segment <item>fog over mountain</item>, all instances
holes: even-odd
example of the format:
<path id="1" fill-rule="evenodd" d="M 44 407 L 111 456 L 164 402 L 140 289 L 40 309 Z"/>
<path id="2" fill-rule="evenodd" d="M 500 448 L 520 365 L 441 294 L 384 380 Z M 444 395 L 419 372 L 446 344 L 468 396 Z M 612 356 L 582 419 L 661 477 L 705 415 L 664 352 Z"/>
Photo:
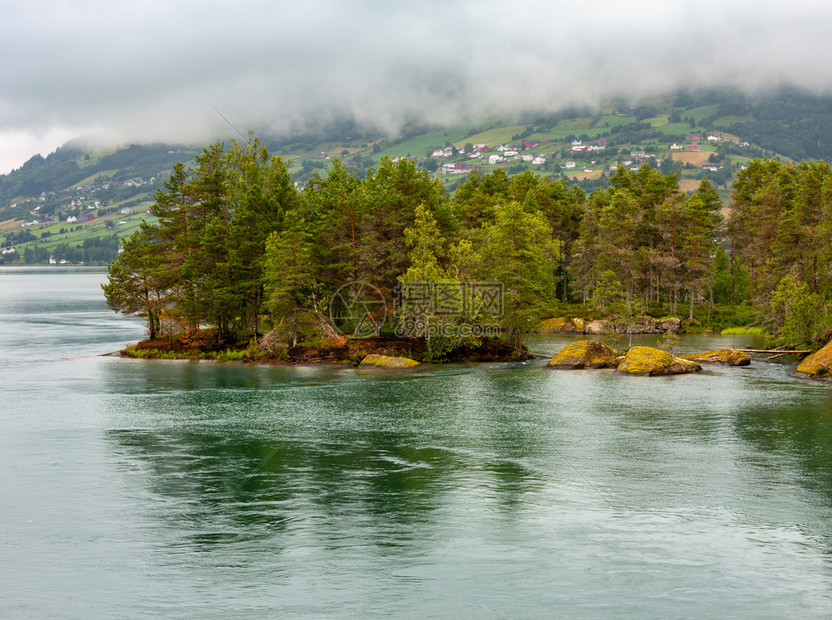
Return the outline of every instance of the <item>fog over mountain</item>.
<path id="1" fill-rule="evenodd" d="M 446 2 L 319 1 L 307 4 L 250 0 L 233 3 L 208 0 L 176 2 L 35 2 L 4 2 L 0 41 L 4 61 L 0 67 L 0 174 L 18 166 L 36 152 L 47 153 L 74 136 L 90 136 L 104 142 L 205 142 L 229 135 L 230 129 L 220 113 L 237 127 L 280 132 L 345 115 L 391 132 L 410 119 L 441 124 L 498 115 L 506 118 L 523 112 L 553 110 L 572 104 L 593 106 L 614 95 L 631 101 L 684 88 L 735 86 L 753 93 L 788 84 L 820 93 L 832 89 L 832 72 L 827 68 L 828 32 L 832 19 L 832 4 L 819 1 L 726 0 L 720 3 L 632 1 L 627 3 L 536 0 L 513 3 L 489 0 Z"/>

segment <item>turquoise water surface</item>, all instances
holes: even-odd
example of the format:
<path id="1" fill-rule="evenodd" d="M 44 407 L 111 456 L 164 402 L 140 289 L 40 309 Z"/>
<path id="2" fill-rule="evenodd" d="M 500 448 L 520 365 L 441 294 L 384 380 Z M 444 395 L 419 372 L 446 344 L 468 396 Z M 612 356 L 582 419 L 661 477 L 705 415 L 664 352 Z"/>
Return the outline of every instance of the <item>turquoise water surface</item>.
<path id="1" fill-rule="evenodd" d="M 709 368 L 697 375 L 650 379 L 619 376 L 607 371 L 549 372 L 540 360 L 525 364 L 447 365 L 408 375 L 345 369 L 289 368 L 222 363 L 124 360 L 103 355 L 143 336 L 143 322 L 107 311 L 99 287 L 105 276 L 101 270 L 3 269 L 0 275 L 0 617 L 440 617 L 479 618 L 600 617 L 830 617 L 832 609 L 832 385 L 794 377 L 789 364 L 756 362 L 747 368 Z M 680 346 L 686 351 L 749 343 L 747 338 L 684 337 Z M 531 341 L 535 351 L 554 353 L 569 339 L 552 337 Z"/>

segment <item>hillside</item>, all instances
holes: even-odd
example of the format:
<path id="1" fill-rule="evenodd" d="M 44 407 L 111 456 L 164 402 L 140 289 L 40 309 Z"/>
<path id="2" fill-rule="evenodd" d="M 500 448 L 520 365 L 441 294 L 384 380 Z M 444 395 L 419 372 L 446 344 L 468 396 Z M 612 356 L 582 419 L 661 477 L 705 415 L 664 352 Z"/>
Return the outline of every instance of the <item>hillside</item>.
<path id="1" fill-rule="evenodd" d="M 323 169 L 333 158 L 340 158 L 349 169 L 361 177 L 383 157 L 409 157 L 438 176 L 451 192 L 470 169 L 489 171 L 503 168 L 509 176 L 528 169 L 540 175 L 566 178 L 588 191 L 605 184 L 611 169 L 620 164 L 632 168 L 648 163 L 665 173 L 677 173 L 683 189 L 692 190 L 701 178 L 707 175 L 726 201 L 736 172 L 754 157 L 776 157 L 789 160 L 832 159 L 832 99 L 788 90 L 757 99 L 722 90 L 657 99 L 634 107 L 612 101 L 600 110 L 571 109 L 509 122 L 492 119 L 453 128 L 406 126 L 399 136 L 384 136 L 346 121 L 288 137 L 263 139 L 272 152 L 290 160 L 289 171 L 296 183 L 304 183 L 316 169 Z M 108 152 L 91 151 L 79 143 L 70 143 L 45 158 L 37 155 L 9 174 L 0 176 L 0 263 L 89 262 L 109 262 L 118 250 L 118 239 L 133 231 L 144 217 L 156 190 L 177 160 L 189 165 L 202 146 L 134 145 Z"/>

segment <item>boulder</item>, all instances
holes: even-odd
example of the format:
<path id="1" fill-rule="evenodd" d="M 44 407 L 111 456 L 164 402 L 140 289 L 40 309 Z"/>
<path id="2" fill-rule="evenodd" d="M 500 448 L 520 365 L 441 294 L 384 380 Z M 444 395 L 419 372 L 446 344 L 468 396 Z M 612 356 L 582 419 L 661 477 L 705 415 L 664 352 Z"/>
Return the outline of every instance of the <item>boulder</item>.
<path id="1" fill-rule="evenodd" d="M 670 318 L 657 320 L 644 315 L 639 317 L 632 323 L 628 323 L 620 321 L 612 324 L 612 329 L 615 333 L 628 334 L 662 334 L 666 332 L 677 333 L 681 330 L 681 320 L 677 318 Z"/>
<path id="2" fill-rule="evenodd" d="M 677 334 L 681 331 L 682 323 L 681 319 L 673 317 L 671 318 L 661 319 L 657 321 L 657 325 L 660 333 L 668 332 Z"/>
<path id="3" fill-rule="evenodd" d="M 581 334 L 585 332 L 586 323 L 582 318 L 576 318 L 555 317 L 553 318 L 545 319 L 538 323 L 534 330 L 540 333 L 566 333 Z"/>
<path id="4" fill-rule="evenodd" d="M 613 361 L 617 354 L 612 348 L 600 342 L 589 340 L 584 340 L 571 343 L 565 347 L 548 362 L 547 367 L 561 369 L 606 368 L 614 366 Z"/>
<path id="5" fill-rule="evenodd" d="M 408 369 L 417 367 L 422 365 L 420 363 L 408 358 L 372 354 L 365 356 L 358 367 L 365 368 L 372 367 L 388 369 Z"/>
<path id="6" fill-rule="evenodd" d="M 565 328 L 570 329 L 570 323 L 571 325 L 571 331 L 575 333 L 584 333 L 586 327 L 586 323 L 583 319 L 575 317 L 567 321 Z"/>
<path id="7" fill-rule="evenodd" d="M 697 372 L 701 370 L 701 366 L 695 362 L 676 357 L 663 350 L 641 346 L 635 346 L 630 349 L 618 367 L 618 372 L 626 374 L 649 376 L 662 376 Z"/>
<path id="8" fill-rule="evenodd" d="M 682 356 L 683 359 L 700 363 L 720 364 L 734 366 L 746 366 L 750 364 L 750 356 L 745 352 L 732 349 L 720 349 L 718 350 Z"/>
<path id="9" fill-rule="evenodd" d="M 832 341 L 821 349 L 805 358 L 797 367 L 797 372 L 803 374 L 816 378 L 832 378 Z"/>
<path id="10" fill-rule="evenodd" d="M 602 334 L 606 332 L 608 328 L 607 322 L 603 320 L 593 320 L 586 325 L 585 329 L 585 333 L 590 334 Z"/>

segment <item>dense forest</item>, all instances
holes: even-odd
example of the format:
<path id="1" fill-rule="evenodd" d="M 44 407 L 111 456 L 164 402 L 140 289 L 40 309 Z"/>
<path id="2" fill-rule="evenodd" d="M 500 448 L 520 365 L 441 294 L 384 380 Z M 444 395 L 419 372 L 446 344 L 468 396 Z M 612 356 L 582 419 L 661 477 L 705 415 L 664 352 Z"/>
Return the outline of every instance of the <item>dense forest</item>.
<path id="1" fill-rule="evenodd" d="M 151 339 L 164 332 L 213 329 L 218 343 L 258 337 L 273 327 L 288 344 L 326 333 L 332 300 L 346 284 L 362 282 L 390 301 L 386 323 L 366 310 L 377 334 L 404 322 L 421 327 L 409 335 L 425 336 L 430 325 L 476 325 L 496 320 L 504 338 L 520 347 L 522 337 L 543 317 L 556 315 L 564 304 L 587 303 L 600 314 L 634 318 L 644 312 L 686 315 L 690 322 L 720 306 L 762 309 L 774 338 L 786 345 L 816 342 L 826 326 L 826 305 L 832 294 L 832 169 L 825 161 L 791 166 L 771 160 L 754 160 L 737 178 L 729 221 L 723 219 L 719 197 L 706 179 L 690 194 L 680 191 L 676 175 L 665 175 L 646 164 L 635 171 L 619 167 L 607 186 L 587 195 L 576 186 L 527 173 L 509 177 L 502 171 L 471 173 L 452 195 L 413 161 L 384 159 L 361 179 L 336 160 L 325 170 L 316 170 L 304 187 L 295 187 L 282 158 L 274 156 L 253 136 L 247 142 L 217 143 L 203 150 L 192 169 L 178 163 L 156 195 L 152 211 L 159 223 L 145 225 L 124 243 L 119 259 L 111 264 L 105 292 L 109 306 L 117 311 L 145 314 Z M 500 314 L 489 312 L 483 299 L 474 297 L 444 313 L 413 291 L 464 290 L 466 283 L 499 283 L 501 296 Z M 474 338 L 471 331 L 455 330 L 432 339 L 429 353 L 440 359 L 442 351 Z"/>

